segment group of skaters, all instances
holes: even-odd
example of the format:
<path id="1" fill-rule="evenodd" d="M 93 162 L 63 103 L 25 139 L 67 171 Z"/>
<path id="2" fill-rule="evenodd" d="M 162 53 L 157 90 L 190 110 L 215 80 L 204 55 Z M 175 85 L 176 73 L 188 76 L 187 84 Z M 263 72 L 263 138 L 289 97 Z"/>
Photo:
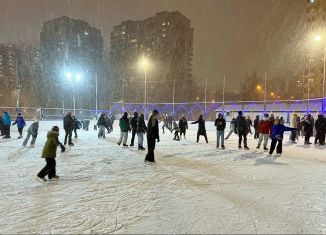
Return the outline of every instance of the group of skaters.
<path id="1" fill-rule="evenodd" d="M 264 151 L 268 151 L 271 156 L 276 148 L 276 153 L 280 155 L 282 154 L 282 144 L 285 131 L 290 131 L 290 143 L 296 144 L 296 142 L 301 134 L 304 138 L 304 145 L 311 145 L 310 139 L 316 132 L 314 144 L 323 146 L 325 145 L 326 125 L 326 117 L 322 114 L 318 114 L 318 118 L 315 122 L 311 114 L 305 114 L 302 119 L 296 114 L 293 115 L 290 127 L 284 126 L 284 117 L 274 117 L 274 115 L 264 114 L 263 119 L 259 120 L 259 115 L 257 115 L 253 123 L 248 115 L 247 119 L 243 115 L 242 111 L 239 111 L 237 118 L 233 118 L 230 124 L 230 131 L 225 139 L 227 140 L 233 132 L 239 136 L 238 143 L 238 148 L 242 149 L 242 141 L 243 139 L 244 149 L 249 150 L 247 143 L 247 134 L 252 134 L 251 129 L 252 125 L 254 128 L 254 138 L 258 140 L 256 149 L 260 149 L 262 142 Z M 217 133 L 217 148 L 219 148 L 220 141 L 222 149 L 224 149 L 224 131 L 226 126 L 226 122 L 221 112 L 215 122 Z M 272 139 L 269 150 L 267 147 L 269 139 Z M 201 128 L 199 126 L 198 132 L 199 134 Z"/>
<path id="2" fill-rule="evenodd" d="M 253 122 L 248 115 L 246 118 L 240 110 L 237 117 L 232 119 L 230 123 L 230 130 L 226 137 L 224 136 L 226 127 L 226 120 L 221 112 L 215 120 L 216 133 L 217 139 L 215 147 L 225 149 L 224 143 L 234 133 L 238 135 L 238 149 L 250 150 L 247 144 L 247 135 L 252 133 L 251 128 L 254 127 L 254 139 L 257 139 L 257 150 L 262 146 L 264 151 L 268 151 L 271 156 L 275 150 L 277 154 L 282 155 L 282 144 L 285 131 L 290 131 L 290 143 L 295 144 L 300 136 L 304 136 L 304 144 L 311 145 L 310 138 L 315 136 L 314 144 L 323 146 L 325 145 L 326 123 L 326 118 L 323 114 L 319 114 L 316 121 L 309 113 L 302 118 L 295 114 L 293 116 L 290 127 L 285 126 L 283 117 L 274 117 L 274 115 L 264 114 L 262 119 L 257 115 Z M 129 117 L 129 113 L 125 112 L 119 121 L 120 133 L 120 137 L 117 144 L 125 147 L 134 146 L 136 134 L 138 141 L 138 150 L 145 150 L 143 144 L 145 134 L 147 141 L 147 153 L 145 158 L 145 162 L 155 162 L 154 152 L 156 143 L 160 141 L 159 128 L 159 121 L 163 124 L 163 135 L 166 128 L 174 134 L 173 140 L 179 141 L 182 137 L 186 140 L 186 131 L 188 128 L 188 121 L 185 115 L 177 122 L 173 121 L 172 116 L 162 114 L 160 119 L 158 119 L 159 112 L 153 109 L 146 126 L 144 115 L 134 112 L 133 117 Z M 63 117 L 63 128 L 65 132 L 64 142 L 63 144 L 58 140 L 59 132 L 59 126 L 54 126 L 47 134 L 47 139 L 42 152 L 42 156 L 46 161 L 46 165 L 37 175 L 40 180 L 47 181 L 45 178 L 46 174 L 50 180 L 58 178 L 55 168 L 56 164 L 55 160 L 57 147 L 60 146 L 62 153 L 66 149 L 65 145 L 74 146 L 72 139 L 73 131 L 75 135 L 78 139 L 77 130 L 81 128 L 88 131 L 89 121 L 82 120 L 81 123 L 70 111 Z M 2 138 L 11 138 L 10 133 L 10 126 L 17 125 L 19 138 L 23 138 L 23 130 L 26 125 L 23 115 L 19 112 L 13 124 L 9 112 L 4 109 L 0 117 L 0 129 Z M 100 114 L 94 129 L 98 130 L 98 138 L 105 138 L 105 129 L 109 133 L 113 131 L 113 126 L 114 118 L 112 115 Z M 30 138 L 32 138 L 30 145 L 33 148 L 38 134 L 39 121 L 35 116 L 27 131 L 27 135 L 22 146 L 26 146 Z M 204 117 L 200 115 L 197 121 L 192 122 L 189 124 L 198 124 L 197 138 L 195 142 L 199 142 L 200 136 L 203 136 L 207 144 L 208 142 Z M 128 133 L 131 133 L 131 140 L 129 145 L 127 144 L 128 138 Z M 270 147 L 268 148 L 269 139 L 271 139 Z"/>

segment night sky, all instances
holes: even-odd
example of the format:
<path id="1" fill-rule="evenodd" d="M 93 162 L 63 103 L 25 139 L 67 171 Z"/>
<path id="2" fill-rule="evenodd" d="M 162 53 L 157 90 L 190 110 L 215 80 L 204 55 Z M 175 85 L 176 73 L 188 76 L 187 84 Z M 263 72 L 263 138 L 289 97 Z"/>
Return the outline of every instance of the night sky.
<path id="1" fill-rule="evenodd" d="M 102 31 L 106 49 L 109 50 L 109 36 L 114 26 L 129 18 L 137 20 L 152 16 L 157 12 L 165 10 L 170 11 L 178 10 L 191 20 L 194 31 L 194 75 L 199 81 L 208 76 L 210 86 L 216 87 L 222 84 L 223 73 L 227 75 L 227 90 L 238 89 L 239 79 L 256 70 L 261 78 L 266 70 L 269 78 L 281 76 L 285 79 L 300 69 L 300 63 L 302 63 L 300 44 L 303 26 L 305 6 L 305 0 L 0 0 L 0 42 L 19 41 L 37 43 L 43 22 L 64 15 L 85 20 Z"/>

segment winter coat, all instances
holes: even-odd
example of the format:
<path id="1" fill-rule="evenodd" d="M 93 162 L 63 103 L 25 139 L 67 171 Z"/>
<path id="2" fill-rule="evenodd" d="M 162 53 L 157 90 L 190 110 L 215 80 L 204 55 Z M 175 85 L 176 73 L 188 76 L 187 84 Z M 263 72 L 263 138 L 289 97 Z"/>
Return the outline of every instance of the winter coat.
<path id="1" fill-rule="evenodd" d="M 236 129 L 239 134 L 239 132 L 244 133 L 248 133 L 247 123 L 245 117 L 241 116 L 238 116 L 236 119 Z"/>
<path id="2" fill-rule="evenodd" d="M 129 119 L 127 118 L 122 117 L 121 119 L 120 117 L 119 124 L 121 132 L 128 132 L 130 129 Z"/>
<path id="3" fill-rule="evenodd" d="M 3 115 L 2 120 L 3 118 L 3 125 L 6 126 L 10 126 L 11 124 L 11 118 L 8 112 L 4 112 Z"/>
<path id="4" fill-rule="evenodd" d="M 298 128 L 298 125 L 297 118 L 295 117 L 292 118 L 291 127 L 294 128 Z"/>
<path id="5" fill-rule="evenodd" d="M 75 118 L 74 120 L 73 118 L 73 129 L 76 130 L 81 128 L 81 124 L 79 120 Z"/>
<path id="6" fill-rule="evenodd" d="M 317 132 L 321 133 L 325 133 L 326 131 L 326 118 L 325 118 L 321 116 L 319 116 L 317 120 L 315 122 L 315 127 Z"/>
<path id="7" fill-rule="evenodd" d="M 171 128 L 171 132 L 173 131 L 177 132 L 180 132 L 180 129 L 178 125 L 174 125 L 172 129 Z"/>
<path id="8" fill-rule="evenodd" d="M 73 118 L 69 115 L 67 114 L 64 118 L 63 122 L 64 128 L 64 129 L 68 130 L 66 129 L 73 129 Z"/>
<path id="9" fill-rule="evenodd" d="M 248 130 L 252 125 L 252 120 L 250 119 L 245 119 Z"/>
<path id="10" fill-rule="evenodd" d="M 313 120 L 311 118 L 307 118 L 305 119 L 301 122 L 304 128 L 305 135 L 312 135 L 313 133 Z"/>
<path id="11" fill-rule="evenodd" d="M 105 126 L 106 124 L 105 117 L 104 116 L 100 116 L 99 120 L 98 118 L 97 126 Z"/>
<path id="12" fill-rule="evenodd" d="M 271 130 L 271 124 L 269 119 L 264 117 L 263 120 L 262 119 L 259 123 L 258 130 L 259 128 L 259 133 L 264 134 L 270 134 Z"/>
<path id="13" fill-rule="evenodd" d="M 154 124 L 153 125 L 152 117 L 152 115 L 148 121 L 147 130 L 147 139 L 154 139 L 159 140 L 159 133 L 158 120 L 155 120 Z"/>
<path id="14" fill-rule="evenodd" d="M 217 118 L 215 121 L 216 130 L 219 131 L 224 131 L 226 126 L 226 122 L 224 118 Z"/>
<path id="15" fill-rule="evenodd" d="M 137 126 L 137 122 L 138 116 L 133 116 L 135 117 L 131 118 L 130 123 L 131 129 L 136 131 Z"/>
<path id="16" fill-rule="evenodd" d="M 136 125 L 136 129 L 135 129 L 137 133 L 144 133 L 148 130 L 147 129 L 144 119 L 140 117 L 137 117 Z"/>
<path id="17" fill-rule="evenodd" d="M 187 130 L 185 129 L 188 129 L 188 124 L 187 120 L 181 119 L 179 122 L 179 123 L 180 132 L 184 132 L 183 133 Z"/>
<path id="18" fill-rule="evenodd" d="M 58 132 L 53 131 L 49 131 L 47 134 L 47 139 L 44 147 L 42 153 L 42 158 L 54 158 L 56 157 L 56 153 L 57 147 L 59 144 L 58 138 L 59 134 Z"/>
<path id="19" fill-rule="evenodd" d="M 26 124 L 24 119 L 23 116 L 18 116 L 15 121 L 12 125 L 16 125 L 17 123 L 17 127 L 20 128 L 24 128 Z"/>
<path id="20" fill-rule="evenodd" d="M 281 124 L 276 124 L 278 125 L 273 125 L 272 130 L 272 139 L 276 139 L 281 140 L 283 139 L 283 135 L 284 131 L 289 131 L 296 130 L 296 128 L 293 128 L 287 127 Z"/>
<path id="21" fill-rule="evenodd" d="M 28 134 L 29 132 L 32 136 L 36 137 L 38 134 L 39 122 L 33 122 L 28 129 Z"/>
<path id="22" fill-rule="evenodd" d="M 256 131 L 259 127 L 259 125 L 260 121 L 259 118 L 256 118 L 254 121 L 254 128 Z"/>
<path id="23" fill-rule="evenodd" d="M 197 135 L 206 135 L 205 121 L 202 119 L 200 119 L 196 121 L 191 123 L 192 124 L 197 124 L 198 122 L 198 130 Z"/>

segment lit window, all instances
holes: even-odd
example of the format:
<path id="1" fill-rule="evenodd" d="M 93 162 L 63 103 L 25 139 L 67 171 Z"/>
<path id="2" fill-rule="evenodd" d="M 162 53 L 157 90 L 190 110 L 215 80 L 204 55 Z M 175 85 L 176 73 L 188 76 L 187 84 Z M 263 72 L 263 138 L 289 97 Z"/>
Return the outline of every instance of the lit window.
<path id="1" fill-rule="evenodd" d="M 165 33 L 164 35 L 163 33 L 162 37 L 166 37 Z"/>
<path id="2" fill-rule="evenodd" d="M 167 24 L 164 22 L 163 21 L 162 26 L 165 26 Z"/>
<path id="3" fill-rule="evenodd" d="M 86 31 L 83 33 L 87 36 L 89 33 Z"/>
<path id="4" fill-rule="evenodd" d="M 123 35 L 127 34 L 123 31 L 122 34 Z"/>

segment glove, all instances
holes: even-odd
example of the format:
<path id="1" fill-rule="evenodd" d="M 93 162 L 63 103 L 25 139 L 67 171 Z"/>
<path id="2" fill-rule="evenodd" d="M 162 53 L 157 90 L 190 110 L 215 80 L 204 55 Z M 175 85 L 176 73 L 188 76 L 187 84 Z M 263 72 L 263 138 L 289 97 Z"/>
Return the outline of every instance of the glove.
<path id="1" fill-rule="evenodd" d="M 37 138 L 37 135 L 32 136 L 35 138 Z"/>
<path id="2" fill-rule="evenodd" d="M 157 142 L 160 142 L 160 139 L 158 137 Z"/>
<path id="3" fill-rule="evenodd" d="M 60 146 L 61 148 L 61 152 L 65 152 L 65 148 L 66 149 L 64 145 L 61 144 Z"/>

